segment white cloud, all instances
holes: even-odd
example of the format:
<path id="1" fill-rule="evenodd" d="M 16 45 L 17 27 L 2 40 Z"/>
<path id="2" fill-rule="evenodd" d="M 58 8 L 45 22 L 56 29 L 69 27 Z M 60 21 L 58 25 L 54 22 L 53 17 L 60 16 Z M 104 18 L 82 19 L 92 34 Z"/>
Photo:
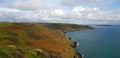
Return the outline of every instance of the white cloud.
<path id="1" fill-rule="evenodd" d="M 51 13 L 54 15 L 59 16 L 64 16 L 65 14 L 65 12 L 61 9 L 53 9 L 55 10 Z"/>
<path id="2" fill-rule="evenodd" d="M 100 8 L 99 5 L 101 5 L 103 7 L 107 5 L 108 5 L 112 4 L 116 2 L 116 0 L 58 0 L 60 1 L 56 0 L 15 0 L 13 1 L 5 0 L 5 2 L 1 4 L 0 5 L 2 5 L 2 7 L 0 7 L 0 21 L 13 21 L 22 22 L 26 21 L 39 22 L 55 22 L 53 23 L 57 22 L 68 23 L 87 24 L 93 24 L 97 23 L 98 24 L 102 24 L 109 23 L 109 22 L 114 20 L 116 21 L 120 21 L 120 9 L 118 10 L 113 10 Z M 84 7 L 81 7 L 82 6 Z"/>
<path id="3" fill-rule="evenodd" d="M 102 19 L 99 17 L 101 17 L 103 13 L 104 13 L 102 9 L 97 8 L 93 7 L 93 8 L 86 7 L 82 7 L 78 6 L 79 7 L 75 7 L 73 10 L 73 12 L 76 12 L 74 13 L 78 15 L 82 17 L 80 18 L 89 19 Z"/>
<path id="4" fill-rule="evenodd" d="M 73 12 L 76 12 L 74 13 L 80 16 L 79 20 L 80 19 L 84 19 L 95 20 L 120 20 L 119 15 L 120 14 L 116 14 L 120 12 L 115 10 L 113 10 L 115 11 L 103 9 L 95 7 L 90 7 L 92 8 L 88 7 L 84 7 L 78 6 L 79 7 L 75 7 L 73 10 Z"/>
<path id="5" fill-rule="evenodd" d="M 103 6 L 107 5 L 112 4 L 118 1 L 114 0 L 60 0 L 62 1 L 61 4 L 61 5 L 66 6 L 78 6 L 82 5 L 87 6 L 96 6 L 103 5 L 101 6 L 105 5 Z"/>
<path id="6" fill-rule="evenodd" d="M 13 21 L 22 22 L 26 21 L 39 22 L 53 22 L 56 23 L 54 22 L 62 23 L 66 23 L 64 22 L 69 23 L 84 24 L 103 24 L 107 23 L 112 20 L 120 20 L 120 15 L 118 14 L 111 15 L 113 14 L 107 11 L 109 10 L 105 10 L 98 8 L 90 8 L 78 6 L 78 7 L 73 8 L 73 10 L 69 12 L 68 12 L 65 10 L 61 8 L 51 9 L 41 10 L 43 9 L 33 10 L 24 10 L 9 8 L 0 7 L 0 21 Z"/>
<path id="7" fill-rule="evenodd" d="M 42 7 L 42 9 L 46 7 L 46 5 L 44 4 L 43 0 L 17 0 L 14 2 L 13 3 L 11 6 L 16 8 L 28 10 L 31 9 L 41 9 Z"/>

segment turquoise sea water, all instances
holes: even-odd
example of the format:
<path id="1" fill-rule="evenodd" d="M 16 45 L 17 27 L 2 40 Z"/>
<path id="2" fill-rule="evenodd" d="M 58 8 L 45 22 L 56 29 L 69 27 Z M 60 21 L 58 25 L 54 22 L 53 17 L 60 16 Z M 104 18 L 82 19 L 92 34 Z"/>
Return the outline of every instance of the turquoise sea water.
<path id="1" fill-rule="evenodd" d="M 81 52 L 79 53 L 83 54 L 84 57 L 82 58 L 120 58 L 120 26 L 91 26 L 96 29 L 83 30 L 79 31 L 71 32 L 66 33 L 67 36 L 72 38 L 73 40 L 78 42 L 79 44 L 77 48 L 76 47 L 76 51 Z"/>

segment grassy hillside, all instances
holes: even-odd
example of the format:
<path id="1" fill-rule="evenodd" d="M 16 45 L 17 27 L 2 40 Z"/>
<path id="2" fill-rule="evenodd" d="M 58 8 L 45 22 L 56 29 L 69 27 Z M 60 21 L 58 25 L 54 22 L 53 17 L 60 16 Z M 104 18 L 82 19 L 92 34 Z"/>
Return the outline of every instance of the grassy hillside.
<path id="1" fill-rule="evenodd" d="M 70 46 L 72 42 L 72 41 L 68 39 L 68 38 L 64 36 L 63 32 L 73 30 L 86 29 L 89 27 L 75 25 L 59 24 L 47 24 L 31 23 L 0 23 L 0 58 L 71 58 L 75 57 L 75 53 L 74 49 Z"/>

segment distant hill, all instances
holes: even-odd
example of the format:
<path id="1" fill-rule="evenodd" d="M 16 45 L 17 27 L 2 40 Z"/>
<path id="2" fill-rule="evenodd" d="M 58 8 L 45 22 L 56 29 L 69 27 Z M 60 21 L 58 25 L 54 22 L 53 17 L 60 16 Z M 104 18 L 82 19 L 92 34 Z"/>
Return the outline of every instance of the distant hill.
<path id="1" fill-rule="evenodd" d="M 53 24 L 45 23 L 47 24 L 41 23 L 0 23 L 0 58 L 71 58 L 75 57 L 73 58 L 78 58 L 75 52 L 75 51 L 71 45 L 73 42 L 73 41 L 67 38 L 64 34 L 64 32 L 69 31 L 71 31 L 80 30 L 92 28 L 88 26 L 83 26 L 72 24 Z"/>

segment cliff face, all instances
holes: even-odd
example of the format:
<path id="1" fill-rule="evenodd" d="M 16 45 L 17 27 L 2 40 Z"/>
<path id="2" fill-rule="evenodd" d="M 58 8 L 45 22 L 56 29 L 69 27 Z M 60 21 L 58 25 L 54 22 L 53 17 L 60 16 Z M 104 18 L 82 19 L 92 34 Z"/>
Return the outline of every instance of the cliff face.
<path id="1" fill-rule="evenodd" d="M 63 24 L 47 24 L 31 23 L 0 23 L 0 58 L 77 58 L 76 55 L 75 51 L 74 50 L 71 46 L 71 43 L 74 41 L 67 39 L 69 38 L 65 37 L 63 32 L 73 30 L 87 29 L 91 27 L 85 26 L 74 25 L 70 24 L 71 25 Z"/>
<path id="2" fill-rule="evenodd" d="M 72 24 L 59 24 L 53 23 L 51 24 L 41 24 L 43 25 L 49 29 L 54 30 L 58 30 L 63 32 L 72 31 L 81 30 L 88 29 L 92 29 L 92 27 L 80 25 Z"/>

